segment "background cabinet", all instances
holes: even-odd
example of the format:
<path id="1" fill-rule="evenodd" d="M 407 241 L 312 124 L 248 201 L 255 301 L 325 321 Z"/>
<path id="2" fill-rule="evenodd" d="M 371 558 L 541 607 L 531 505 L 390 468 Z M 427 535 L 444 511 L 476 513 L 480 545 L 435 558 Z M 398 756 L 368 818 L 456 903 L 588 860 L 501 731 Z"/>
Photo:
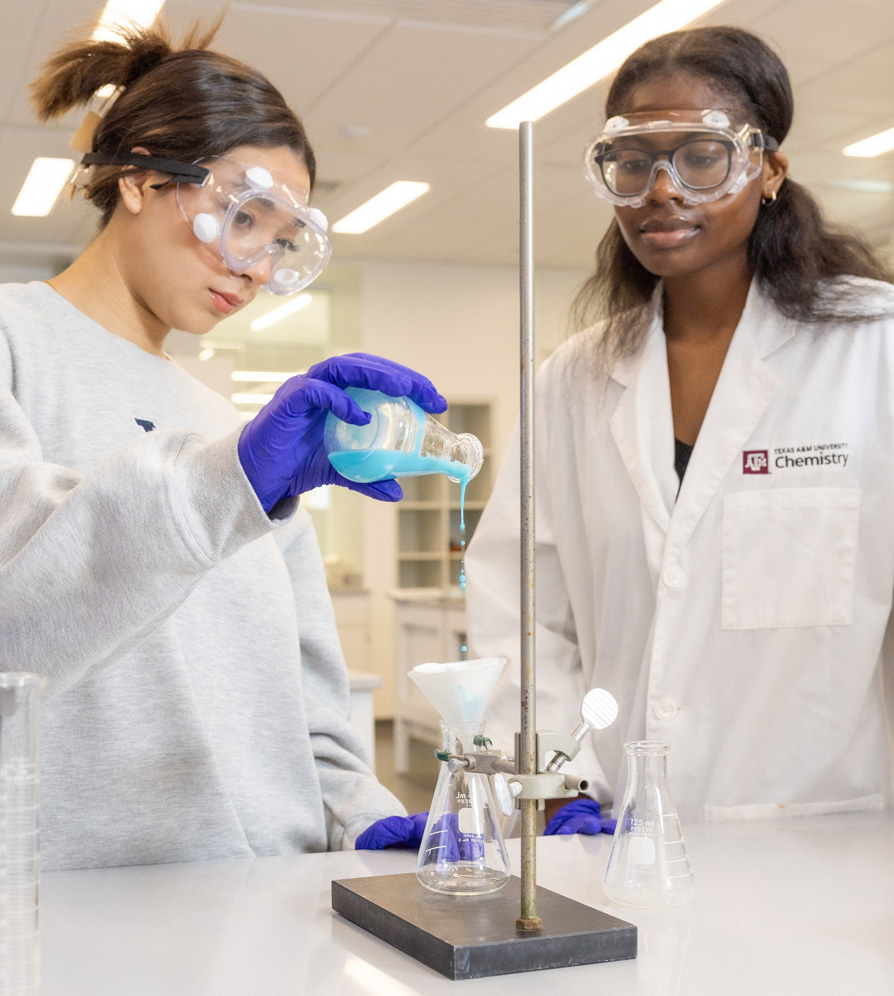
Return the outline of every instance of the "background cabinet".
<path id="1" fill-rule="evenodd" d="M 349 719 L 361 737 L 371 762 L 371 766 L 375 771 L 375 738 L 373 693 L 383 685 L 383 677 L 369 671 L 370 651 L 369 592 L 364 589 L 336 588 L 330 590 L 337 628 L 348 671 L 350 695 L 350 706 Z"/>

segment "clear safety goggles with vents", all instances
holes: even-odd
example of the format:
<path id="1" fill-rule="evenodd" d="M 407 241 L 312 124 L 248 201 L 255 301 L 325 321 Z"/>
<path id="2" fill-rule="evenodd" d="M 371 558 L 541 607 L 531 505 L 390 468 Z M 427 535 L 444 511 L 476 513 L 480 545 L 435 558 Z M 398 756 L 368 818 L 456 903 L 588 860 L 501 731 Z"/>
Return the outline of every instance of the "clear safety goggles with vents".
<path id="1" fill-rule="evenodd" d="M 641 207 L 661 170 L 665 170 L 687 205 L 708 202 L 740 191 L 761 172 L 764 152 L 779 149 L 776 140 L 747 124 L 735 128 L 727 112 L 716 109 L 632 113 L 614 116 L 607 122 L 602 132 L 585 150 L 585 167 L 587 178 L 599 196 L 619 206 Z"/>
<path id="2" fill-rule="evenodd" d="M 275 294 L 291 295 L 306 287 L 323 271 L 331 256 L 331 244 L 327 234 L 327 221 L 321 210 L 307 206 L 307 190 L 291 188 L 285 181 L 264 167 L 232 161 L 224 157 L 215 157 L 192 163 L 133 153 L 124 155 L 89 153 L 82 161 L 82 165 L 130 165 L 169 174 L 170 179 L 155 187 L 174 182 L 179 209 L 197 238 L 217 250 L 228 268 L 239 274 L 260 266 L 268 267 L 264 288 Z"/>

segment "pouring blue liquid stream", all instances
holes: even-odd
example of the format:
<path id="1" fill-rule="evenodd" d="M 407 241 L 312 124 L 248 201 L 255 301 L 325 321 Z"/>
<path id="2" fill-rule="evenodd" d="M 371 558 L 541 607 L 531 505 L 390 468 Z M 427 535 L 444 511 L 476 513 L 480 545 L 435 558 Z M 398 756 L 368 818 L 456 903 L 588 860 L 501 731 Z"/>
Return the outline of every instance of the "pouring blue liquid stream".
<path id="1" fill-rule="evenodd" d="M 480 468 L 483 457 L 480 441 L 468 433 L 455 435 L 407 398 L 396 398 L 366 389 L 349 387 L 346 392 L 372 416 L 367 426 L 355 426 L 342 422 L 331 413 L 327 418 L 324 439 L 330 463 L 343 478 L 362 483 L 439 473 L 460 484 L 460 558 L 458 584 L 463 591 L 466 586 L 464 563 L 466 536 L 464 505 L 467 485 Z M 464 660 L 468 648 L 461 646 L 461 655 Z"/>
<path id="2" fill-rule="evenodd" d="M 466 586 L 464 567 L 464 556 L 466 544 L 466 529 L 464 517 L 464 501 L 467 486 L 471 477 L 469 468 L 463 463 L 421 456 L 416 453 L 383 449 L 363 450 L 351 450 L 329 453 L 329 460 L 338 473 L 347 479 L 365 482 L 382 480 L 395 477 L 421 476 L 432 473 L 441 473 L 460 482 L 460 546 L 461 554 L 459 580 L 459 587 L 464 590 Z"/>

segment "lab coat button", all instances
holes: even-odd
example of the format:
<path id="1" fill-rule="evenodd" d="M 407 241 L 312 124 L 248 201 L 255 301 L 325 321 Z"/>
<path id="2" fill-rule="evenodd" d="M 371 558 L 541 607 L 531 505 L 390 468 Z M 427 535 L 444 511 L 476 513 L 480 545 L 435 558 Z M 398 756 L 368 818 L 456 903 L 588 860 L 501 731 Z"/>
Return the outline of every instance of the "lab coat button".
<path id="1" fill-rule="evenodd" d="M 678 712 L 678 707 L 672 700 L 666 699 L 662 699 L 654 706 L 654 713 L 659 720 L 666 721 L 674 720 Z"/>
<path id="2" fill-rule="evenodd" d="M 664 581 L 668 587 L 675 588 L 683 584 L 685 577 L 685 572 L 678 566 L 671 566 L 666 569 L 664 573 Z"/>

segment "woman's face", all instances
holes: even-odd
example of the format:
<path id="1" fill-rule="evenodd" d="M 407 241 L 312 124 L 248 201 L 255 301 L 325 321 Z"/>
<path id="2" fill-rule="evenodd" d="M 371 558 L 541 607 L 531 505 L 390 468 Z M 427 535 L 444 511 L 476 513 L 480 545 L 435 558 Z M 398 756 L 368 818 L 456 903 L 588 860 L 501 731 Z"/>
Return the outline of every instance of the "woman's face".
<path id="1" fill-rule="evenodd" d="M 760 206 L 764 178 L 769 166 L 765 158 L 763 171 L 737 193 L 725 195 L 714 201 L 687 205 L 666 170 L 660 169 L 642 207 L 614 207 L 624 240 L 637 259 L 649 272 L 666 279 L 686 276 L 719 266 L 741 266 L 743 273 L 747 272 L 747 246 Z M 647 80 L 632 90 L 622 109 L 622 113 L 686 109 L 724 108 L 735 111 L 728 99 L 703 79 L 686 74 Z"/>
<path id="2" fill-rule="evenodd" d="M 206 245 L 198 239 L 178 206 L 175 187 L 172 183 L 154 191 L 150 185 L 159 179 L 153 173 L 142 186 L 141 210 L 133 213 L 128 227 L 129 247 L 120 262 L 130 291 L 139 304 L 165 327 L 201 334 L 209 331 L 223 318 L 243 308 L 253 300 L 258 290 L 269 278 L 269 258 L 241 274 L 230 270 L 222 258 L 216 241 Z M 244 146 L 228 151 L 227 158 L 237 162 L 263 167 L 283 179 L 296 194 L 310 189 L 310 178 L 305 164 L 294 151 L 286 147 L 271 148 Z"/>

